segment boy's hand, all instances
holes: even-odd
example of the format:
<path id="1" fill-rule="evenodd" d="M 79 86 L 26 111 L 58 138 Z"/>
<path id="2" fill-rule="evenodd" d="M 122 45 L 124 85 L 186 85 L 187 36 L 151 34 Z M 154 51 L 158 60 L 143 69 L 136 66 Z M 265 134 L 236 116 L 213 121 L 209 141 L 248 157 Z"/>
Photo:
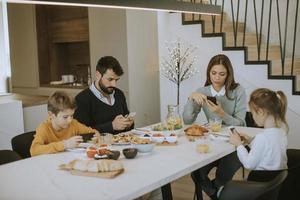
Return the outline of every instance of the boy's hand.
<path id="1" fill-rule="evenodd" d="M 68 139 L 63 141 L 65 149 L 72 148 L 73 148 L 77 147 L 79 143 L 83 141 L 81 136 L 74 136 Z"/>
<path id="2" fill-rule="evenodd" d="M 95 134 L 93 135 L 92 142 L 94 143 L 98 143 L 100 139 L 100 133 L 96 130 L 95 129 Z"/>

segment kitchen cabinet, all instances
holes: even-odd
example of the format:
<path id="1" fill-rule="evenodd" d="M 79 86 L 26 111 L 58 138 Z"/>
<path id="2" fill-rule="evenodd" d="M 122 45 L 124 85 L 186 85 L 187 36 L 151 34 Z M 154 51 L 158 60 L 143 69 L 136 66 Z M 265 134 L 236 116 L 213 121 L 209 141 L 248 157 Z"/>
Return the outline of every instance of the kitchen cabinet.
<path id="1" fill-rule="evenodd" d="M 87 85 L 91 75 L 90 68 L 89 27 L 88 16 L 88 8 L 84 7 L 60 6 L 56 6 L 36 5 L 36 24 L 38 48 L 38 56 L 39 74 L 40 86 L 64 87 L 76 87 L 83 88 Z M 62 75 L 75 75 L 75 81 L 63 82 L 62 79 Z"/>

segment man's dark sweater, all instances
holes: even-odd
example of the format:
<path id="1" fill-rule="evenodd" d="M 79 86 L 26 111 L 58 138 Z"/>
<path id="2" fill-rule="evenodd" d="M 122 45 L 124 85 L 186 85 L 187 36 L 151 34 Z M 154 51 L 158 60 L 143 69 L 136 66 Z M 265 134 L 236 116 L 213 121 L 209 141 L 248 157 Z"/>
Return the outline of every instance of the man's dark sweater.
<path id="1" fill-rule="evenodd" d="M 101 133 L 109 133 L 116 134 L 127 130 L 119 131 L 113 130 L 112 122 L 118 114 L 124 116 L 129 113 L 127 105 L 125 96 L 121 90 L 116 88 L 114 95 L 115 100 L 114 105 L 109 105 L 103 102 L 96 97 L 89 88 L 87 88 L 80 93 L 75 97 L 77 108 L 74 114 L 74 118 L 80 122 L 86 125 L 96 129 Z M 132 126 L 130 129 L 134 127 Z"/>

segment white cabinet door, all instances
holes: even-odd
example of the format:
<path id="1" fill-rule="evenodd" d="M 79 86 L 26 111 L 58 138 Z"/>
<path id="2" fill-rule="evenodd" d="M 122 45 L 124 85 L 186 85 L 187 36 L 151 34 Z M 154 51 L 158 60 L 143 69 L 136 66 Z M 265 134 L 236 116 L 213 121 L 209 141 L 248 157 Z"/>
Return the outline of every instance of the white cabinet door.
<path id="1" fill-rule="evenodd" d="M 15 136 L 24 133 L 23 114 L 22 103 L 21 101 L 11 100 L 0 100 L 0 149 L 11 149 L 11 139 Z"/>

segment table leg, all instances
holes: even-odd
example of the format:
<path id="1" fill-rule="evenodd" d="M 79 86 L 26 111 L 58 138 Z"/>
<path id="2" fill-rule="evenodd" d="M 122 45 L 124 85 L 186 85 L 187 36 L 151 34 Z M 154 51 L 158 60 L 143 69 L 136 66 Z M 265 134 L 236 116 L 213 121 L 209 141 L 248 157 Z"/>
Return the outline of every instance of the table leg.
<path id="1" fill-rule="evenodd" d="M 162 194 L 163 200 L 171 200 L 173 199 L 172 195 L 171 184 L 169 183 L 161 187 Z"/>

